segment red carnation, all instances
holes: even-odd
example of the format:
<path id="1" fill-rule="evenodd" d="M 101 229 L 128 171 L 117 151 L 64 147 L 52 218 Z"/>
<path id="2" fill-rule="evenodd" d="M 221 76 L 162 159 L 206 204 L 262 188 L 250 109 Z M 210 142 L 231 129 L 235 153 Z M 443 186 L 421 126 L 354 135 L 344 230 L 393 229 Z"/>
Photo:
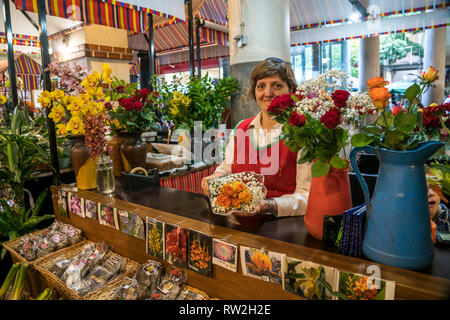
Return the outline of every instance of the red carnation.
<path id="1" fill-rule="evenodd" d="M 293 111 L 289 119 L 289 124 L 292 126 L 302 127 L 306 122 L 306 116 L 302 114 L 300 114 L 295 111 Z"/>
<path id="2" fill-rule="evenodd" d="M 121 84 L 120 86 L 117 86 L 115 90 L 120 93 L 123 93 L 124 92 L 124 88 Z"/>
<path id="3" fill-rule="evenodd" d="M 149 89 L 148 88 L 144 88 L 140 90 L 136 90 L 135 95 L 136 96 L 141 98 L 145 100 L 146 98 L 147 100 L 147 98 L 150 93 Z"/>
<path id="4" fill-rule="evenodd" d="M 336 108 L 330 108 L 330 110 L 325 113 L 320 119 L 320 120 L 328 129 L 332 129 L 337 127 L 337 126 L 340 122 L 340 114 L 338 109 Z"/>
<path id="5" fill-rule="evenodd" d="M 270 113 L 277 115 L 281 114 L 284 111 L 294 107 L 295 106 L 295 102 L 292 98 L 290 94 L 286 94 L 278 96 L 274 98 L 269 106 L 267 111 Z"/>
<path id="6" fill-rule="evenodd" d="M 350 96 L 350 93 L 345 90 L 337 90 L 333 92 L 332 97 L 333 100 L 336 107 L 340 108 L 344 108 L 346 106 L 348 97 Z"/>
<path id="7" fill-rule="evenodd" d="M 134 103 L 134 107 L 137 111 L 141 111 L 141 110 L 143 106 L 142 102 L 139 101 Z"/>

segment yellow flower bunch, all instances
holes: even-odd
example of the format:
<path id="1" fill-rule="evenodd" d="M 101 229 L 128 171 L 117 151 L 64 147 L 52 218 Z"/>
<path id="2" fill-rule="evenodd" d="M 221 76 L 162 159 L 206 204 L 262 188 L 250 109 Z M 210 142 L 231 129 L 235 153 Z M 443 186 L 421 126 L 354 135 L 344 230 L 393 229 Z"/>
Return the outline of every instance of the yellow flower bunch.
<path id="1" fill-rule="evenodd" d="M 191 99 L 185 95 L 177 91 L 175 91 L 174 90 L 173 97 L 170 101 L 170 106 L 169 111 L 173 117 L 179 115 L 181 110 L 186 109 L 188 108 L 191 102 Z"/>
<path id="2" fill-rule="evenodd" d="M 8 99 L 7 98 L 6 96 L 2 95 L 0 95 L 0 104 L 2 104 L 2 105 L 6 103 Z"/>
<path id="3" fill-rule="evenodd" d="M 112 82 L 111 76 L 112 70 L 106 62 L 102 67 L 102 73 L 94 71 L 83 79 L 80 84 L 85 88 L 85 92 L 75 96 L 70 95 L 61 90 L 45 91 L 39 96 L 38 101 L 44 109 L 52 106 L 49 116 L 56 124 L 56 133 L 59 135 L 66 135 L 70 133 L 76 135 L 84 135 L 85 133 L 83 120 L 89 114 L 93 115 L 102 114 L 106 114 L 106 109 L 105 104 L 111 99 L 105 96 L 102 85 L 104 83 L 108 84 Z"/>

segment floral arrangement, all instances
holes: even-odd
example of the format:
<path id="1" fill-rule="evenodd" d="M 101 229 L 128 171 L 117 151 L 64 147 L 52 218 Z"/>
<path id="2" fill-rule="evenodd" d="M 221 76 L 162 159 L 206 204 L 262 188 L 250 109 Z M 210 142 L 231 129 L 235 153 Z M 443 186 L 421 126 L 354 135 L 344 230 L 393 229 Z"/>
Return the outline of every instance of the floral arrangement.
<path id="1" fill-rule="evenodd" d="M 211 260 L 211 256 L 209 252 L 208 253 L 208 249 L 207 245 L 202 245 L 200 241 L 199 240 L 195 240 L 192 244 L 189 251 L 190 253 L 190 262 L 200 269 L 201 270 L 207 269 L 210 265 L 209 263 Z"/>
<path id="2" fill-rule="evenodd" d="M 189 107 L 191 103 L 191 99 L 185 95 L 177 91 L 174 91 L 172 99 L 169 101 L 168 116 L 174 123 L 176 128 L 181 128 L 190 129 L 186 124 L 190 123 L 189 118 L 189 111 L 190 113 Z"/>
<path id="3" fill-rule="evenodd" d="M 299 163 L 313 162 L 312 167 L 312 177 L 318 177 L 326 175 L 332 167 L 338 169 L 346 168 L 348 164 L 345 148 L 349 143 L 349 138 L 358 131 L 359 127 L 364 125 L 368 115 L 372 114 L 376 109 L 367 93 L 358 93 L 351 96 L 350 92 L 347 74 L 341 71 L 330 70 L 316 78 L 305 82 L 299 86 L 294 94 L 282 95 L 274 98 L 267 111 L 280 123 L 284 125 L 282 137 L 286 146 L 293 152 L 301 151 L 301 157 Z"/>
<path id="4" fill-rule="evenodd" d="M 111 103 L 107 103 L 106 105 L 111 122 L 111 127 L 113 131 L 120 129 L 125 129 L 128 133 L 138 132 L 142 132 L 149 128 L 157 130 L 157 118 L 155 113 L 158 108 L 156 101 L 159 94 L 155 91 L 151 92 L 148 88 L 136 89 L 136 84 L 127 84 L 122 80 L 115 78 L 114 79 L 111 84 L 112 89 L 110 93 Z"/>
<path id="5" fill-rule="evenodd" d="M 361 147 L 369 144 L 377 148 L 381 147 L 386 149 L 403 151 L 415 149 L 419 143 L 441 136 L 447 137 L 449 132 L 445 122 L 448 121 L 448 113 L 450 110 L 450 104 L 445 104 L 439 105 L 435 104 L 421 108 L 421 96 L 427 89 L 431 87 L 433 82 L 438 78 L 436 68 L 430 67 L 427 72 L 422 72 L 419 78 L 419 83 L 415 83 L 405 91 L 405 96 L 406 106 L 392 109 L 387 108 L 391 95 L 385 86 L 390 83 L 381 77 L 375 77 L 368 80 L 369 94 L 374 104 L 377 108 L 379 112 L 379 116 L 374 123 L 361 128 L 361 132 L 352 137 L 352 145 L 356 147 Z"/>
<path id="6" fill-rule="evenodd" d="M 209 181 L 210 200 L 213 213 L 221 215 L 227 215 L 233 210 L 237 210 L 250 212 L 254 212 L 258 203 L 265 198 L 267 191 L 263 182 L 263 176 L 252 172 L 241 172 L 216 178 Z"/>

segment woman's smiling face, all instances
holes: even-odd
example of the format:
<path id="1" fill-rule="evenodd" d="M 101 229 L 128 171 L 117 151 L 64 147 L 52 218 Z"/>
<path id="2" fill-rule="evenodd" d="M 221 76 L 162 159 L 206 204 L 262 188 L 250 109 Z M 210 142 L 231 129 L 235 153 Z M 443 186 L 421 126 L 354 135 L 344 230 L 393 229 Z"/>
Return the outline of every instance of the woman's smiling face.
<path id="1" fill-rule="evenodd" d="M 263 112 L 267 112 L 267 110 L 274 97 L 277 96 L 290 93 L 289 87 L 287 83 L 281 79 L 277 74 L 273 76 L 267 77 L 261 79 L 257 81 L 255 89 L 255 94 L 256 100 L 259 106 Z"/>
<path id="2" fill-rule="evenodd" d="M 437 213 L 440 205 L 440 200 L 441 200 L 439 196 L 432 188 L 428 188 L 428 201 L 430 214 L 430 218 L 433 219 L 434 219 Z"/>

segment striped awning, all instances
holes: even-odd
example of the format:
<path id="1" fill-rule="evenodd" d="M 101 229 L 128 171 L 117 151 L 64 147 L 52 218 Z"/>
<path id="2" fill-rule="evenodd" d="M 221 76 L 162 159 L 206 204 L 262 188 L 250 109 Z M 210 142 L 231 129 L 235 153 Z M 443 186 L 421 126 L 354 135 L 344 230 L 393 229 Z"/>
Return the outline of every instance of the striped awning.
<path id="1" fill-rule="evenodd" d="M 137 63 L 130 63 L 130 75 L 135 76 L 139 76 L 140 74 L 140 65 L 137 61 Z"/>
<path id="2" fill-rule="evenodd" d="M 17 77 L 22 79 L 23 84 L 25 90 L 35 90 L 40 88 L 40 79 L 43 72 L 41 65 L 26 55 L 21 53 L 20 55 L 16 56 L 14 61 L 16 74 Z M 0 61 L 0 73 L 6 73 L 9 66 L 7 60 Z"/>
<path id="3" fill-rule="evenodd" d="M 147 13 L 151 13 L 159 17 L 167 19 L 173 19 L 177 21 L 182 20 L 164 13 L 147 8 L 136 6 L 131 4 L 113 0 L 39 0 L 40 1 L 45 1 L 46 11 L 48 15 L 64 18 L 76 21 L 81 21 L 85 23 L 96 24 L 137 32 L 143 32 L 145 29 L 145 18 Z M 20 0 L 14 0 L 15 5 L 18 10 L 34 12 L 38 12 L 38 0 Z"/>
<path id="4" fill-rule="evenodd" d="M 203 19 L 220 25 L 225 26 L 227 22 L 226 18 L 228 10 L 227 0 L 206 0 L 195 15 L 195 17 L 203 18 Z"/>

